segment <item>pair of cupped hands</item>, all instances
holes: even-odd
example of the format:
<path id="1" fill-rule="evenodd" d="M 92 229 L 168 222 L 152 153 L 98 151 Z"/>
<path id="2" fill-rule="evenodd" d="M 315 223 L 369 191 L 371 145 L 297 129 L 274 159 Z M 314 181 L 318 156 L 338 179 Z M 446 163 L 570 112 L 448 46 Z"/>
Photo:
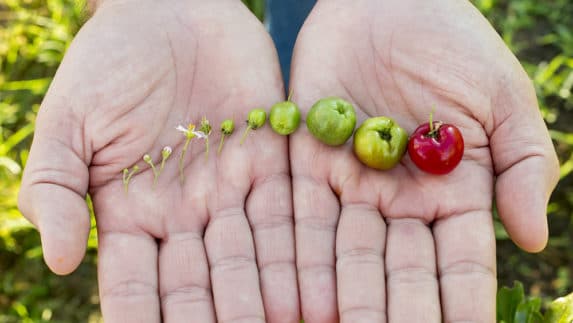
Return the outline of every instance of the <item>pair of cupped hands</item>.
<path id="1" fill-rule="evenodd" d="M 59 275 L 72 272 L 83 258 L 90 222 L 84 196 L 90 193 L 96 213 L 99 244 L 98 272 L 101 306 L 105 322 L 298 322 L 302 316 L 306 322 L 493 322 L 495 315 L 496 274 L 492 206 L 494 196 L 502 221 L 513 240 L 526 251 L 540 251 L 547 241 L 546 204 L 558 178 L 558 162 L 546 128 L 538 110 L 535 93 L 524 70 L 486 20 L 467 0 L 320 0 L 301 29 L 293 55 L 290 90 L 304 114 L 318 98 L 336 95 L 353 102 L 360 122 L 371 116 L 390 116 L 410 132 L 427 120 L 433 105 L 436 119 L 456 125 L 462 131 L 466 145 L 463 160 L 453 172 L 442 177 L 422 173 L 407 156 L 391 171 L 377 171 L 362 165 L 353 155 L 350 142 L 342 147 L 327 147 L 311 136 L 304 126 L 288 138 L 274 133 L 268 125 L 250 134 L 243 146 L 237 133 L 227 139 L 221 153 L 204 158 L 204 141 L 193 141 L 185 159 L 185 182 L 180 183 L 177 162 L 186 137 L 174 128 L 207 117 L 214 127 L 210 143 L 220 140 L 218 125 L 223 119 L 234 118 L 239 133 L 245 130 L 248 110 L 286 100 L 276 51 L 262 24 L 237 0 L 206 1 L 200 0 L 108 0 L 101 3 L 71 45 L 42 104 L 20 194 L 20 209 L 40 230 L 46 264 Z M 140 158 L 148 153 L 158 161 L 164 146 L 173 146 L 173 155 L 153 188 L 153 173 Z M 143 168 L 130 181 L 128 195 L 123 190 L 121 171 L 136 164 Z"/>

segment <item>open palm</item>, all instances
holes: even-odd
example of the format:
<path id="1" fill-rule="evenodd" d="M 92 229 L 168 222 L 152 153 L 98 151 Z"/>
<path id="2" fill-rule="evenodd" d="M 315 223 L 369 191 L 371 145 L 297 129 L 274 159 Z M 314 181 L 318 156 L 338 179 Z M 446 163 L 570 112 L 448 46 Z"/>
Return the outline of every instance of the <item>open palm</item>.
<path id="1" fill-rule="evenodd" d="M 167 5 L 151 1 L 137 2 L 105 2 L 82 29 L 69 50 L 42 105 L 38 118 L 36 134 L 22 186 L 20 208 L 40 229 L 46 262 L 55 272 L 64 274 L 73 270 L 82 258 L 89 229 L 89 219 L 83 196 L 89 191 L 93 198 L 99 233 L 99 281 L 102 310 L 106 322 L 280 322 L 296 322 L 299 314 L 295 267 L 291 194 L 286 138 L 273 134 L 268 126 L 251 133 L 243 146 L 239 145 L 240 133 L 246 129 L 245 121 L 249 109 L 269 106 L 283 97 L 283 88 L 275 50 L 263 27 L 239 1 L 174 1 Z M 205 116 L 213 126 L 210 156 L 205 156 L 205 141 L 193 139 L 184 159 L 184 182 L 180 177 L 178 164 L 186 137 L 174 127 L 198 122 Z M 154 187 L 152 169 L 140 158 L 148 153 L 159 166 L 162 148 L 171 145 L 173 153 Z M 227 139 L 221 154 L 216 154 L 220 123 L 227 118 L 235 119 L 236 133 Z M 122 185 L 122 170 L 137 164 L 142 169 L 131 178 L 127 194 Z"/>
<path id="2" fill-rule="evenodd" d="M 319 98 L 336 94 L 354 103 L 360 121 L 372 116 L 389 116 L 410 132 L 428 119 L 434 105 L 434 118 L 459 126 L 466 144 L 463 160 L 453 172 L 445 176 L 429 175 L 419 170 L 407 156 L 391 171 L 379 171 L 367 168 L 354 157 L 350 142 L 342 147 L 329 147 L 320 143 L 305 130 L 295 134 L 290 142 L 290 150 L 296 224 L 297 264 L 303 316 L 306 322 L 371 322 L 375 321 L 406 322 L 492 322 L 495 316 L 495 242 L 491 216 L 494 182 L 498 210 L 513 240 L 526 250 L 537 251 L 544 247 L 547 237 L 545 210 L 548 197 L 557 180 L 557 163 L 554 151 L 536 105 L 535 95 L 525 73 L 484 18 L 466 1 L 445 0 L 419 1 L 332 1 L 320 1 L 305 23 L 297 41 L 293 63 L 291 85 L 295 100 L 305 111 Z"/>

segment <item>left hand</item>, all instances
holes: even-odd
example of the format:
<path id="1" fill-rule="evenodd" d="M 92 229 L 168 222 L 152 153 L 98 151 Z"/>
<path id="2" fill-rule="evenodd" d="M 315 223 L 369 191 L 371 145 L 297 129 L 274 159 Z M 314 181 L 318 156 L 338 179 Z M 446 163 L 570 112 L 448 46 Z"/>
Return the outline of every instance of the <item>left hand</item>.
<path id="1" fill-rule="evenodd" d="M 558 163 L 550 138 L 539 112 L 533 87 L 519 63 L 485 19 L 468 1 L 450 0 L 361 0 L 355 1 L 323 0 L 318 2 L 301 30 L 296 44 L 290 86 L 296 102 L 306 111 L 321 97 L 336 95 L 351 101 L 357 110 L 359 122 L 370 116 L 390 116 L 410 133 L 419 125 L 428 121 L 432 106 L 436 106 L 435 119 L 456 125 L 465 138 L 465 154 L 457 169 L 445 176 L 430 175 L 419 170 L 407 156 L 391 171 L 378 171 L 366 167 L 354 157 L 350 141 L 341 148 L 324 146 L 303 129 L 292 136 L 290 146 L 294 201 L 298 272 L 302 311 L 305 322 L 354 322 L 367 321 L 414 322 L 493 322 L 495 318 L 496 280 L 495 241 L 492 223 L 492 203 L 495 187 L 497 207 L 507 230 L 516 244 L 529 251 L 540 251 L 547 242 L 546 204 L 558 178 Z"/>

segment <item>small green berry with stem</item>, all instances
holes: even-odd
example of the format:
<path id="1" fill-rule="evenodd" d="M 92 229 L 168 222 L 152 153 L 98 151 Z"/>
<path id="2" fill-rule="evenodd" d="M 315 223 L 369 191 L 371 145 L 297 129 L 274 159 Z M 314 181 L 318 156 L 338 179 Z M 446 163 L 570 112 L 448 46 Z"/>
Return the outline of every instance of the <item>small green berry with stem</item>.
<path id="1" fill-rule="evenodd" d="M 203 139 L 207 137 L 203 132 L 199 131 L 195 131 L 195 124 L 189 124 L 187 128 L 183 127 L 184 126 L 179 125 L 176 129 L 184 134 L 186 139 L 180 157 L 179 162 L 179 166 L 181 183 L 185 182 L 184 181 L 184 158 L 186 154 L 190 141 L 195 137 L 199 138 L 203 138 Z"/>
<path id="2" fill-rule="evenodd" d="M 134 174 L 138 171 L 139 171 L 139 167 L 138 165 L 134 165 L 131 171 L 127 168 L 123 169 L 123 179 L 122 179 L 124 187 L 126 194 L 128 193 L 128 188 L 129 182 Z"/>
<path id="3" fill-rule="evenodd" d="M 171 156 L 172 152 L 172 148 L 169 146 L 165 146 L 162 150 L 162 159 L 158 173 L 158 177 L 163 170 L 164 169 L 166 160 Z"/>
<path id="4" fill-rule="evenodd" d="M 209 122 L 206 118 L 207 117 L 203 117 L 201 121 L 200 127 L 199 131 L 205 134 L 205 139 L 206 149 L 205 158 L 208 159 L 209 153 L 209 135 L 211 134 L 212 128 Z"/>
<path id="5" fill-rule="evenodd" d="M 256 130 L 260 128 L 265 124 L 267 115 L 265 110 L 261 108 L 257 108 L 259 109 L 254 109 L 249 112 L 247 120 L 247 127 L 240 142 L 241 146 L 244 142 L 250 130 Z"/>
<path id="6" fill-rule="evenodd" d="M 220 128 L 222 133 L 220 142 L 218 150 L 218 154 L 221 152 L 224 142 L 225 137 L 231 135 L 234 131 L 234 121 L 230 119 L 225 119 L 221 124 Z"/>
<path id="7" fill-rule="evenodd" d="M 149 154 L 145 154 L 143 157 L 143 161 L 149 165 L 150 165 L 151 168 L 154 176 L 153 184 L 153 188 L 154 187 L 157 180 L 157 176 L 158 176 L 156 168 L 150 155 Z"/>
<path id="8" fill-rule="evenodd" d="M 291 97 L 293 92 L 291 91 L 286 101 L 277 103 L 271 107 L 269 118 L 269 122 L 273 130 L 277 133 L 285 136 L 291 134 L 295 132 L 299 126 L 301 117 L 301 113 L 299 108 L 295 103 L 291 101 Z"/>
<path id="9" fill-rule="evenodd" d="M 157 182 L 157 180 L 164 168 L 166 160 L 168 159 L 172 152 L 172 151 L 171 147 L 167 146 L 163 148 L 162 153 L 162 160 L 159 169 L 157 169 L 152 159 L 149 154 L 145 154 L 143 157 L 144 162 L 146 162 L 151 168 L 153 172 L 154 176 L 153 185 L 152 187 L 154 188 Z"/>

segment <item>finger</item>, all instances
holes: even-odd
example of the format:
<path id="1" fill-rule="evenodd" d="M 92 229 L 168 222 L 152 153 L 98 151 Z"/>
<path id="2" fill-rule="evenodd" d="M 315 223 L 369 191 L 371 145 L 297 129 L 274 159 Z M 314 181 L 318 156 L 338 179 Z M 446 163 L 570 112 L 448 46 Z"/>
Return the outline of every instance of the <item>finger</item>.
<path id="1" fill-rule="evenodd" d="M 208 263 L 201 232 L 187 232 L 185 233 L 173 233 L 161 243 L 159 255 L 159 270 L 161 303 L 163 323 L 175 322 L 216 322 L 214 306 L 212 298 Z"/>
<path id="2" fill-rule="evenodd" d="M 297 279 L 295 263 L 293 215 L 290 176 L 285 172 L 262 176 L 256 179 L 247 201 L 247 213 L 254 237 L 257 261 L 265 310 L 268 322 L 300 322 Z"/>
<path id="3" fill-rule="evenodd" d="M 211 279 L 217 318 L 217 322 L 265 322 L 264 309 L 259 284 L 259 280 L 252 235 L 243 207 L 233 207 L 223 208 L 212 215 L 205 234 L 205 242 L 211 274 Z"/>
<path id="4" fill-rule="evenodd" d="M 558 180 L 559 168 L 557 157 L 546 127 L 541 117 L 537 104 L 535 93 L 530 81 L 519 66 L 517 71 L 512 74 L 513 78 L 502 87 L 495 103 L 494 120 L 496 120 L 493 131 L 490 135 L 490 144 L 497 177 L 496 188 L 496 201 L 500 216 L 508 232 L 512 238 L 519 246 L 528 251 L 534 252 L 542 250 L 546 245 L 548 234 L 546 211 L 548 200 Z"/>
<path id="5" fill-rule="evenodd" d="M 386 268 L 388 303 L 388 322 L 441 322 L 441 313 L 439 289 L 436 270 L 436 260 L 434 246 L 434 240 L 430 229 L 418 219 L 391 219 L 388 226 L 388 234 L 386 242 Z"/>
<path id="6" fill-rule="evenodd" d="M 293 177 L 293 185 L 295 216 L 295 229 L 296 259 L 300 291 L 302 315 L 305 322 L 334 322 L 338 321 L 336 290 L 335 261 L 335 237 L 339 211 L 339 202 L 327 183 L 321 183 L 310 177 L 301 175 Z"/>
<path id="7" fill-rule="evenodd" d="M 160 323 L 161 317 L 158 291 L 157 270 L 157 246 L 153 238 L 144 234 L 136 233 L 99 231 L 98 276 L 102 315 L 106 322 L 112 323 L 116 322 L 127 323 L 131 322 L 152 323 Z"/>
<path id="8" fill-rule="evenodd" d="M 495 241 L 491 214 L 487 211 L 475 211 L 439 220 L 434 224 L 433 231 L 436 244 L 438 272 L 440 279 L 440 287 L 443 317 L 446 322 L 495 322 L 496 289 L 495 256 Z"/>
<path id="9" fill-rule="evenodd" d="M 68 274 L 76 268 L 83 258 L 90 227 L 89 213 L 85 200 L 89 180 L 87 164 L 90 157 L 83 144 L 84 140 L 80 124 L 72 114 L 70 107 L 48 95 L 44 101 L 37 118 L 36 131 L 24 174 L 19 196 L 19 207 L 22 212 L 40 231 L 45 261 L 52 271 L 58 274 Z"/>
<path id="10" fill-rule="evenodd" d="M 341 212 L 336 239 L 336 265 L 340 322 L 386 322 L 386 302 L 384 264 L 384 252 L 386 236 L 386 226 L 382 217 L 377 209 L 364 205 L 344 205 Z"/>

